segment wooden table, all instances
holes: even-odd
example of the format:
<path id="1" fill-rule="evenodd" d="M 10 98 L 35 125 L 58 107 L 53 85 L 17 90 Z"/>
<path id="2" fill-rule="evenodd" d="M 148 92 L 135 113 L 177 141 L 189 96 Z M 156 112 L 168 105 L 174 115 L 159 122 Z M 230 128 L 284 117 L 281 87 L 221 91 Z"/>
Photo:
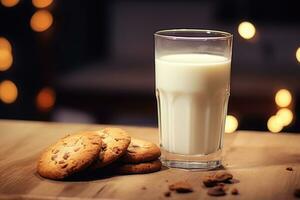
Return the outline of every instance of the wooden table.
<path id="1" fill-rule="evenodd" d="M 225 134 L 224 165 L 225 169 L 232 173 L 240 182 L 229 186 L 230 189 L 236 186 L 241 194 L 237 196 L 232 196 L 229 191 L 225 197 L 211 197 L 207 195 L 207 190 L 203 186 L 201 180 L 203 176 L 210 172 L 194 172 L 176 169 L 165 169 L 156 173 L 141 175 L 118 176 L 102 179 L 66 182 L 49 180 L 42 178 L 36 174 L 36 160 L 43 149 L 64 135 L 81 130 L 92 130 L 104 127 L 103 125 L 65 124 L 56 123 L 34 122 L 0 120 L 0 199 L 106 199 L 220 199 L 261 199 L 265 200 L 270 199 L 294 199 L 293 192 L 295 188 L 300 188 L 300 135 L 283 133 L 277 134 L 258 132 L 242 131 L 232 134 Z M 158 132 L 156 128 L 118 126 L 127 130 L 132 136 L 152 141 L 158 143 Z M 164 193 L 168 189 L 168 184 L 185 179 L 194 186 L 195 193 L 181 194 L 172 193 L 171 197 L 164 197 Z M 285 167 L 292 167 L 294 171 L 287 171 Z M 141 188 L 146 186 L 145 191 Z"/>

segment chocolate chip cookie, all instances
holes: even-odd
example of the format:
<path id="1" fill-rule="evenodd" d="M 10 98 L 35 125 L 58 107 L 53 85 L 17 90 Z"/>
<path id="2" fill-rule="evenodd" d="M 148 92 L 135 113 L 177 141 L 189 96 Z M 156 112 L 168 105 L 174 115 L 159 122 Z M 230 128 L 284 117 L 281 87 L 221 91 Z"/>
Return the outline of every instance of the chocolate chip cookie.
<path id="1" fill-rule="evenodd" d="M 74 135 L 70 135 L 66 137 L 61 139 L 56 143 L 49 147 L 41 156 L 37 166 L 37 172 L 43 177 L 56 180 L 65 178 L 75 173 L 83 170 L 89 166 L 98 156 L 100 152 L 102 146 L 102 142 L 101 137 L 97 132 L 90 131 L 86 131 Z"/>

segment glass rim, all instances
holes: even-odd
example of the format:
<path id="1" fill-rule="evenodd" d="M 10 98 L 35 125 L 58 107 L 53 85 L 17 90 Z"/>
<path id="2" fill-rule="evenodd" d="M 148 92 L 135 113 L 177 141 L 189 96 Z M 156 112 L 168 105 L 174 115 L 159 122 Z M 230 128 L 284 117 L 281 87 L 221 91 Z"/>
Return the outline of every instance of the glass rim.
<path id="1" fill-rule="evenodd" d="M 218 30 L 200 29 L 166 29 L 164 30 L 160 30 L 155 32 L 154 35 L 155 36 L 161 37 L 172 40 L 190 40 L 188 39 L 195 40 L 208 40 L 227 39 L 231 39 L 233 36 L 234 35 L 228 32 Z M 175 35 L 179 33 L 192 33 L 207 34 L 207 36 L 189 36 Z M 209 36 L 209 34 L 212 34 L 212 36 Z M 213 35 L 214 33 L 215 35 L 215 36 Z"/>

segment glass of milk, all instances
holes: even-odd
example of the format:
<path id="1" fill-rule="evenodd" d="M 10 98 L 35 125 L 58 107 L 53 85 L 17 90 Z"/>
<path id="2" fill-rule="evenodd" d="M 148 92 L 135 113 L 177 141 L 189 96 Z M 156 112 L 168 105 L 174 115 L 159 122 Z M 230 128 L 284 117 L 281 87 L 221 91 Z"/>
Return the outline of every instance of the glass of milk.
<path id="1" fill-rule="evenodd" d="M 155 78 L 160 138 L 160 145 L 162 152 L 161 160 L 165 166 L 170 167 L 189 169 L 212 169 L 221 166 L 223 140 L 225 121 L 230 90 L 230 77 L 232 46 L 233 35 L 226 32 L 210 30 L 186 29 L 176 29 L 172 30 L 163 30 L 155 33 Z"/>

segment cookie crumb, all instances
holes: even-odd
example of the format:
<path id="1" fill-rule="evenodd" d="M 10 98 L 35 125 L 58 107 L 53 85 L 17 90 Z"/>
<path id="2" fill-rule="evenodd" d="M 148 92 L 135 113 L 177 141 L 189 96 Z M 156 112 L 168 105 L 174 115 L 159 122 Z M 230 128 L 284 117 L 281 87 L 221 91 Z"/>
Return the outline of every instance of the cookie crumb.
<path id="1" fill-rule="evenodd" d="M 294 196 L 298 198 L 300 198 L 300 188 L 296 188 L 294 191 Z"/>
<path id="2" fill-rule="evenodd" d="M 233 188 L 231 191 L 231 194 L 234 195 L 238 195 L 239 193 L 238 189 L 237 188 Z"/>
<path id="3" fill-rule="evenodd" d="M 173 184 L 169 185 L 169 189 L 172 191 L 176 191 L 178 193 L 188 193 L 193 192 L 193 189 L 191 185 L 187 182 L 183 181 L 178 181 L 180 182 L 177 182 Z"/>
<path id="4" fill-rule="evenodd" d="M 219 183 L 227 183 L 231 181 L 233 177 L 233 175 L 227 172 L 216 172 L 218 173 L 208 175 L 204 177 L 203 182 L 203 184 L 207 187 L 211 187 L 215 186 Z"/>
<path id="5" fill-rule="evenodd" d="M 289 171 L 293 171 L 293 168 L 291 167 L 287 167 L 286 170 Z"/>
<path id="6" fill-rule="evenodd" d="M 144 186 L 140 189 L 144 190 L 148 189 Z"/>
<path id="7" fill-rule="evenodd" d="M 167 180 L 165 180 L 165 182 L 170 182 Z"/>
<path id="8" fill-rule="evenodd" d="M 166 191 L 164 194 L 165 197 L 170 197 L 171 196 L 171 192 L 170 191 Z"/>
<path id="9" fill-rule="evenodd" d="M 226 193 L 223 186 L 215 186 L 213 187 L 208 189 L 207 194 L 211 196 L 222 196 L 226 195 Z"/>

